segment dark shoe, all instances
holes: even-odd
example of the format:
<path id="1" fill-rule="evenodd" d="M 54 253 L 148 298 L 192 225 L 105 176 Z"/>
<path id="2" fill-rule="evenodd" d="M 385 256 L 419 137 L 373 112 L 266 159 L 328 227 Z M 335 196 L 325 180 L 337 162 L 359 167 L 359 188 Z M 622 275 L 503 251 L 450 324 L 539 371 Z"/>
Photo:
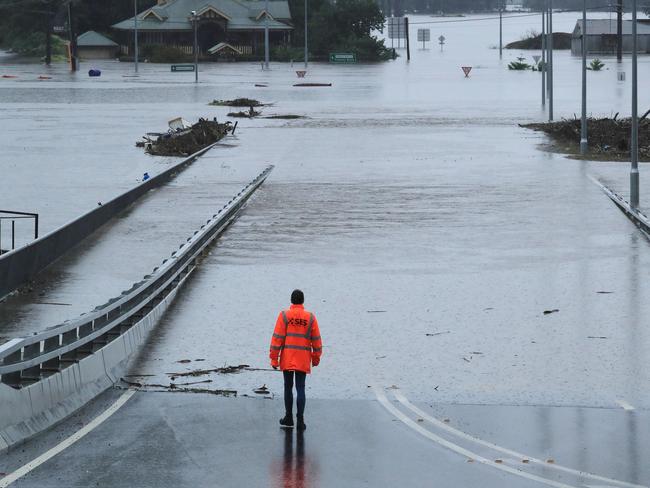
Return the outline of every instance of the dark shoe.
<path id="1" fill-rule="evenodd" d="M 304 422 L 304 421 L 303 417 L 298 417 L 297 420 L 297 429 L 300 430 L 306 430 L 306 425 Z"/>
<path id="2" fill-rule="evenodd" d="M 293 417 L 290 415 L 285 415 L 285 417 L 281 419 L 280 420 L 279 422 L 282 428 L 293 428 L 294 426 Z"/>

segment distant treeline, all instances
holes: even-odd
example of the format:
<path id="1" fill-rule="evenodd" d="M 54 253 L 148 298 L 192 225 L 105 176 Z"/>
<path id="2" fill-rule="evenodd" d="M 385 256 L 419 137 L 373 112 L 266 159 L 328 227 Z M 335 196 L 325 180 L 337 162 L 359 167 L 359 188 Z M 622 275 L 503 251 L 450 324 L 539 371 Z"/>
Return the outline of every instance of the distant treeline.
<path id="1" fill-rule="evenodd" d="M 380 6 L 387 16 L 392 14 L 401 15 L 405 13 L 452 14 L 496 11 L 505 4 L 505 0 L 377 0 Z M 553 9 L 580 10 L 583 5 L 583 0 L 553 0 Z M 587 5 L 589 9 L 608 11 L 610 5 L 615 5 L 618 0 L 587 0 Z M 548 0 L 522 0 L 514 3 L 521 4 L 523 8 L 529 8 L 535 10 L 541 10 Z M 631 0 L 624 0 L 624 9 L 629 12 L 631 5 Z M 640 8 L 650 10 L 647 2 L 639 1 Z"/>

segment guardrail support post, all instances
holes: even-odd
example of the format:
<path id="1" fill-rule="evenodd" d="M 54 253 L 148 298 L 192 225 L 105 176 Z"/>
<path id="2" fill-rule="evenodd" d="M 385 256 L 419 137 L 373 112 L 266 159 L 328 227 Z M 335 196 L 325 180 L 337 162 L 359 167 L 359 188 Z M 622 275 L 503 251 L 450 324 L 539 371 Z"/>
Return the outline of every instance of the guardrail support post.
<path id="1" fill-rule="evenodd" d="M 15 372 L 3 374 L 1 379 L 2 383 L 6 384 L 10 386 L 16 386 L 20 385 L 21 374 L 20 371 Z M 21 361 L 22 357 L 22 351 L 19 349 L 13 353 L 9 355 L 4 359 L 3 364 L 9 364 Z"/>
<path id="2" fill-rule="evenodd" d="M 40 342 L 35 343 L 30 345 L 24 346 L 23 359 L 24 360 L 38 357 L 40 354 Z M 21 372 L 21 379 L 34 380 L 40 380 L 40 365 L 38 365 L 33 367 L 25 369 Z"/>
<path id="3" fill-rule="evenodd" d="M 41 369 L 42 373 L 51 374 L 58 372 L 61 368 L 60 361 L 60 357 L 55 358 L 45 362 L 41 365 Z M 60 337 L 58 334 L 57 336 L 51 337 L 44 340 L 44 348 L 43 353 L 45 353 L 58 349 L 60 345 Z"/>

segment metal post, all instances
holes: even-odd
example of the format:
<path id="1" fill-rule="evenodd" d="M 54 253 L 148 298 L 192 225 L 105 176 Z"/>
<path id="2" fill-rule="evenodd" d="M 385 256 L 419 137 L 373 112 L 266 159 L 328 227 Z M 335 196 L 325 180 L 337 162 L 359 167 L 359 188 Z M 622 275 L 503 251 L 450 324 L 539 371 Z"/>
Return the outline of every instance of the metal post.
<path id="1" fill-rule="evenodd" d="M 198 83 L 198 19 L 195 13 L 193 14 L 194 34 L 194 63 L 195 79 L 195 83 Z"/>
<path id="2" fill-rule="evenodd" d="M 135 69 L 135 73 L 138 73 L 138 60 L 139 56 L 138 47 L 138 15 L 137 0 L 134 0 L 134 53 Z"/>
<path id="3" fill-rule="evenodd" d="M 503 52 L 502 31 L 502 15 L 503 7 L 502 9 L 503 4 L 502 0 L 501 0 L 499 4 L 499 54 L 501 59 L 502 57 Z"/>
<path id="4" fill-rule="evenodd" d="M 582 59 L 582 100 L 581 129 L 580 150 L 580 154 L 584 156 L 587 154 L 588 147 L 587 134 L 587 104 L 586 100 L 587 92 L 587 66 L 586 62 L 587 44 L 587 28 L 586 5 L 586 0 L 583 0 L 582 29 L 581 37 Z"/>
<path id="5" fill-rule="evenodd" d="M 77 72 L 77 64 L 76 53 L 77 51 L 76 46 L 76 42 L 72 20 L 73 17 L 72 12 L 72 1 L 70 1 L 67 6 L 68 8 L 68 22 L 69 38 L 70 64 L 70 68 L 72 72 Z"/>
<path id="6" fill-rule="evenodd" d="M 546 101 L 546 45 L 546 38 L 545 15 L 545 11 L 543 6 L 542 9 L 542 34 L 541 38 L 542 58 L 542 68 L 541 72 L 542 78 L 542 106 L 545 107 Z"/>
<path id="7" fill-rule="evenodd" d="M 617 60 L 619 63 L 622 62 L 622 43 L 623 39 L 622 34 L 622 28 L 623 22 L 622 24 L 623 8 L 623 0 L 618 0 L 617 3 Z"/>
<path id="8" fill-rule="evenodd" d="M 35 214 L 35 239 L 38 239 L 39 225 L 39 215 L 37 214 Z"/>
<path id="9" fill-rule="evenodd" d="M 405 32 L 406 38 L 407 59 L 407 61 L 410 61 L 410 45 L 409 30 L 408 17 L 404 17 Z"/>
<path id="10" fill-rule="evenodd" d="M 637 54 L 638 49 L 637 30 L 637 0 L 632 0 L 632 82 L 632 102 L 631 125 L 631 161 L 630 184 L 630 203 L 633 208 L 637 209 L 639 205 L 639 181 L 638 158 L 638 102 L 637 69 Z"/>
<path id="11" fill-rule="evenodd" d="M 549 121 L 553 121 L 553 31 L 552 18 L 553 0 L 548 0 L 549 7 L 548 18 L 549 23 L 548 42 L 548 77 L 549 103 L 548 107 Z"/>
<path id="12" fill-rule="evenodd" d="M 15 220 L 12 220 L 12 226 L 11 230 L 12 236 L 12 245 L 11 249 L 14 250 L 15 248 Z"/>
<path id="13" fill-rule="evenodd" d="M 304 38 L 305 36 L 304 43 L 304 67 L 307 68 L 308 66 L 308 4 L 307 0 L 304 0 Z"/>
<path id="14" fill-rule="evenodd" d="M 264 33 L 265 39 L 265 69 L 269 70 L 269 34 L 268 11 L 269 5 L 267 0 L 265 0 L 265 29 Z"/>

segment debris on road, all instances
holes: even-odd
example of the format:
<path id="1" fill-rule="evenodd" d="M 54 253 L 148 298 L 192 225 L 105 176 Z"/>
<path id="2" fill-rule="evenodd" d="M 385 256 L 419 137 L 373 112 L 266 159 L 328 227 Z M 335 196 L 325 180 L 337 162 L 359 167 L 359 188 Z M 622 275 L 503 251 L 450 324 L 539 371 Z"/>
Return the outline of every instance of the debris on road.
<path id="1" fill-rule="evenodd" d="M 166 373 L 172 380 L 178 377 L 197 376 L 201 376 L 213 373 L 224 374 L 229 374 L 241 372 L 243 370 L 247 370 L 250 366 L 246 364 L 235 366 L 227 366 L 220 368 L 206 369 L 202 369 L 194 370 L 186 372 Z"/>
<path id="2" fill-rule="evenodd" d="M 144 141 L 137 142 L 135 146 L 144 147 L 148 154 L 159 156 L 188 156 L 220 140 L 234 130 L 232 124 L 228 122 L 222 124 L 217 122 L 216 119 L 212 120 L 201 118 L 196 124 L 189 126 L 185 121 L 179 126 L 176 122 L 180 119 L 175 119 L 169 122 L 170 127 L 169 131 L 165 133 L 149 133 L 144 136 Z"/>
<path id="3" fill-rule="evenodd" d="M 293 114 L 288 114 L 284 115 L 274 115 L 263 117 L 266 119 L 272 119 L 291 120 L 304 118 L 308 118 L 306 116 Z"/>
<path id="4" fill-rule="evenodd" d="M 604 336 L 587 336 L 588 339 L 608 339 L 608 337 Z"/>
<path id="5" fill-rule="evenodd" d="M 265 384 L 264 385 L 260 387 L 253 390 L 254 393 L 259 394 L 265 395 L 269 393 L 269 389 L 267 388 Z"/>
<path id="6" fill-rule="evenodd" d="M 258 116 L 262 114 L 260 113 L 262 112 L 254 110 L 252 105 L 248 111 L 230 112 L 226 115 L 229 117 L 238 118 L 253 118 Z"/>
<path id="7" fill-rule="evenodd" d="M 598 291 L 595 293 L 600 294 L 612 294 L 615 292 L 611 291 Z"/>
<path id="8" fill-rule="evenodd" d="M 192 361 L 189 359 L 182 359 L 175 362 L 183 364 L 187 363 L 189 363 Z"/>
<path id="9" fill-rule="evenodd" d="M 629 161 L 631 126 L 631 118 L 618 118 L 618 113 L 612 117 L 598 118 L 589 118 L 586 123 L 589 136 L 589 151 L 586 158 L 599 158 L 603 159 Z M 576 117 L 572 119 L 565 119 L 553 122 L 523 124 L 519 126 L 538 131 L 544 132 L 557 142 L 564 145 L 558 147 L 560 152 L 569 153 L 578 157 L 581 134 L 581 120 Z M 639 119 L 638 135 L 639 139 L 639 159 L 645 161 L 650 161 L 650 118 L 650 109 Z"/>
<path id="10" fill-rule="evenodd" d="M 240 107 L 260 107 L 268 105 L 254 99 L 244 98 L 237 98 L 230 100 L 214 100 L 208 105 L 217 106 Z"/>
<path id="11" fill-rule="evenodd" d="M 135 388 L 141 391 L 160 392 L 198 393 L 205 393 L 229 397 L 232 396 L 237 396 L 237 390 L 218 389 L 198 388 L 189 388 L 186 386 L 191 385 L 208 383 L 212 383 L 212 380 L 207 380 L 195 382 L 182 383 L 180 384 L 171 383 L 167 385 L 152 383 L 144 383 L 129 381 L 122 377 L 121 381 L 130 387 Z"/>
<path id="12" fill-rule="evenodd" d="M 388 311 L 384 310 L 368 310 L 367 313 L 385 313 Z"/>
<path id="13" fill-rule="evenodd" d="M 559 312 L 559 309 L 553 309 L 549 310 L 544 310 L 543 313 L 544 315 L 548 315 L 550 314 Z"/>
<path id="14" fill-rule="evenodd" d="M 296 87 L 331 87 L 333 83 L 297 83 L 292 86 Z"/>
<path id="15" fill-rule="evenodd" d="M 441 331 L 443 332 L 428 333 L 424 334 L 429 337 L 430 337 L 442 335 L 450 333 L 452 331 Z"/>

